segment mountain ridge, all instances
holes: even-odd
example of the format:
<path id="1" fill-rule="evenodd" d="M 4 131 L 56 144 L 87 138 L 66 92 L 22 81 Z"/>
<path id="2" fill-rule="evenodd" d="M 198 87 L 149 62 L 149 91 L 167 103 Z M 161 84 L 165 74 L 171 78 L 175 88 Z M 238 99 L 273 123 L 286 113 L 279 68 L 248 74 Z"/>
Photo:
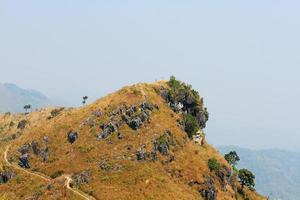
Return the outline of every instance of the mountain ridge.
<path id="1" fill-rule="evenodd" d="M 45 95 L 38 91 L 30 89 L 25 89 L 21 88 L 15 84 L 11 83 L 5 83 L 1 84 L 0 82 L 0 113 L 9 112 L 14 112 L 14 113 L 23 111 L 23 106 L 27 104 L 31 105 L 33 109 L 35 109 L 51 105 L 51 102 Z"/>
<path id="2" fill-rule="evenodd" d="M 254 150 L 240 147 L 236 146 L 221 146 L 217 147 L 221 152 L 223 154 L 227 153 L 230 151 L 234 150 L 240 155 L 241 159 L 239 166 L 248 168 L 253 171 L 257 175 L 256 182 L 258 192 L 265 195 L 270 195 L 270 199 L 274 199 L 279 200 L 279 199 L 290 200 L 297 200 L 300 186 L 300 153 L 286 150 L 278 149 L 270 149 Z"/>

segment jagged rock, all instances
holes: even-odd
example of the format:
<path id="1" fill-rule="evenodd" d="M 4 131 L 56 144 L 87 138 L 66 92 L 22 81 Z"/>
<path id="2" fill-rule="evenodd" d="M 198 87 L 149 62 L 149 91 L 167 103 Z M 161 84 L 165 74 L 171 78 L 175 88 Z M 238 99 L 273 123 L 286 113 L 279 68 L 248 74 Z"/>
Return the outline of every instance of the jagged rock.
<path id="1" fill-rule="evenodd" d="M 34 154 L 39 156 L 41 153 L 41 151 L 37 142 L 36 141 L 32 141 L 31 144 L 32 149 Z"/>
<path id="2" fill-rule="evenodd" d="M 73 143 L 78 139 L 78 133 L 73 131 L 69 131 L 68 135 L 67 136 L 68 141 L 72 144 Z"/>
<path id="3" fill-rule="evenodd" d="M 124 114 L 121 116 L 121 117 L 124 122 L 129 123 L 130 119 L 130 117 Z"/>
<path id="4" fill-rule="evenodd" d="M 10 180 L 15 176 L 15 173 L 12 171 L 0 171 L 0 184 L 2 184 L 6 183 Z"/>
<path id="5" fill-rule="evenodd" d="M 143 102 L 140 107 L 144 110 L 153 110 L 154 109 L 153 105 L 147 102 Z"/>
<path id="6" fill-rule="evenodd" d="M 90 175 L 90 172 L 88 171 L 84 171 L 78 174 L 76 174 L 72 176 L 73 181 L 71 183 L 72 187 L 74 187 L 78 188 L 81 184 L 86 183 L 88 183 Z"/>
<path id="7" fill-rule="evenodd" d="M 126 112 L 126 116 L 127 114 L 130 118 L 136 111 L 137 113 L 137 107 L 136 106 L 131 106 Z"/>
<path id="8" fill-rule="evenodd" d="M 116 131 L 117 131 L 118 127 L 117 123 L 116 123 L 113 121 L 110 122 L 106 125 L 104 125 L 103 130 L 100 134 L 97 135 L 97 139 L 104 139 L 108 137 L 109 135 Z"/>
<path id="9" fill-rule="evenodd" d="M 140 117 L 137 117 L 133 119 L 129 122 L 129 127 L 135 130 L 136 130 L 142 125 L 142 121 Z"/>
<path id="10" fill-rule="evenodd" d="M 28 123 L 28 121 L 24 119 L 25 120 L 22 120 L 18 123 L 17 128 L 23 130 L 26 126 Z"/>
<path id="11" fill-rule="evenodd" d="M 168 155 L 169 147 L 167 143 L 162 143 L 158 145 L 158 151 L 163 155 Z"/>
<path id="12" fill-rule="evenodd" d="M 17 150 L 22 154 L 22 155 L 28 153 L 29 153 L 31 146 L 31 145 L 27 143 L 23 145 Z"/>
<path id="13" fill-rule="evenodd" d="M 136 151 L 136 156 L 137 160 L 146 160 L 147 156 L 147 155 L 146 151 L 140 148 Z"/>
<path id="14" fill-rule="evenodd" d="M 29 154 L 27 153 L 24 154 L 19 157 L 19 163 L 18 163 L 20 167 L 25 168 L 30 168 L 29 159 Z"/>
<path id="15" fill-rule="evenodd" d="M 154 148 L 155 150 L 160 152 L 163 155 L 168 155 L 169 153 L 170 143 L 175 146 L 175 142 L 174 142 L 172 137 L 171 137 L 172 135 L 170 131 L 166 131 L 165 133 L 158 138 L 153 142 Z"/>
<path id="16" fill-rule="evenodd" d="M 203 184 L 204 188 L 200 189 L 199 191 L 202 197 L 206 200 L 216 200 L 217 198 L 217 191 L 214 184 L 214 180 L 211 178 L 207 178 L 205 182 Z"/>
<path id="17" fill-rule="evenodd" d="M 117 136 L 119 140 L 122 140 L 123 138 L 123 134 L 119 132 L 118 131 L 118 135 Z"/>

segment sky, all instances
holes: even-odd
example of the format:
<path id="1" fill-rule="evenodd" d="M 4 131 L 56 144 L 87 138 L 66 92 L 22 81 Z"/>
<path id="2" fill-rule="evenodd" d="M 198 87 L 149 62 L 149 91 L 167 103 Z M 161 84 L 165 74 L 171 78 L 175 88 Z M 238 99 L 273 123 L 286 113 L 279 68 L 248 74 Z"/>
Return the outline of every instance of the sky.
<path id="1" fill-rule="evenodd" d="M 22 87 L 39 90 L 55 101 L 74 106 L 80 104 L 82 95 L 88 95 L 90 102 L 124 86 L 138 82 L 153 82 L 160 79 L 166 79 L 173 74 L 179 79 L 191 84 L 203 97 L 211 116 L 206 129 L 208 141 L 216 146 L 228 144 L 257 149 L 278 148 L 300 151 L 299 117 L 300 109 L 300 55 L 300 2 L 288 0 L 215 1 L 187 0 L 183 1 L 173 0 L 160 1 L 154 0 L 148 1 L 138 0 L 134 1 L 120 0 L 103 1 L 55 0 L 48 1 L 32 0 L 20 1 L 0 0 L 0 82 L 14 83 Z"/>

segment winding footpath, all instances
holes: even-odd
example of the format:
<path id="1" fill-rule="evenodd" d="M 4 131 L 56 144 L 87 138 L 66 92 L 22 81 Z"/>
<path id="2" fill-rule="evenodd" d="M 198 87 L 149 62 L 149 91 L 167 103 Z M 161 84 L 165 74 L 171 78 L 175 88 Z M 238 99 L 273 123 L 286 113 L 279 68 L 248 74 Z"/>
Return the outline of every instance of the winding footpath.
<path id="1" fill-rule="evenodd" d="M 32 176 L 39 177 L 39 178 L 49 182 L 53 181 L 53 179 L 43 174 L 35 172 L 32 172 L 20 167 L 21 166 L 15 165 L 14 165 L 8 161 L 7 156 L 8 150 L 9 152 L 10 145 L 8 145 L 4 153 L 4 159 L 7 165 L 12 167 L 18 170 L 20 170 Z M 96 200 L 95 198 L 81 191 L 75 189 L 70 186 L 70 184 L 72 181 L 71 177 L 68 175 L 62 175 L 62 177 L 66 179 L 65 183 L 65 187 L 69 190 L 76 194 L 84 199 L 89 200 Z"/>

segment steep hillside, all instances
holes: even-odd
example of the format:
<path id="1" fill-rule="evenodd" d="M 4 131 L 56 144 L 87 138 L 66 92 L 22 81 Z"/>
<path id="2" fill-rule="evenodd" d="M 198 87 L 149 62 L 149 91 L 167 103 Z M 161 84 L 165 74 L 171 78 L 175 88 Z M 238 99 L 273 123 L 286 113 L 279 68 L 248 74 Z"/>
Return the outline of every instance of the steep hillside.
<path id="1" fill-rule="evenodd" d="M 66 195 L 62 198 L 76 199 L 148 199 L 178 199 L 182 200 L 201 199 L 213 200 L 218 199 L 244 199 L 259 200 L 264 198 L 247 188 L 242 190 L 229 165 L 219 153 L 205 141 L 205 135 L 203 129 L 208 118 L 208 113 L 198 93 L 186 85 L 182 88 L 174 79 L 172 83 L 160 82 L 152 84 L 139 84 L 124 88 L 99 100 L 92 104 L 76 109 L 62 110 L 58 113 L 27 128 L 14 140 L 6 146 L 7 160 L 13 168 L 17 167 L 34 174 L 43 176 L 46 180 L 51 181 L 57 185 L 64 183 L 69 192 L 78 196 L 71 198 Z M 36 199 L 50 199 L 54 196 L 47 196 L 48 193 L 54 194 L 52 188 L 42 187 Z M 208 159 L 215 159 L 217 166 L 213 168 L 208 167 Z M 16 192 L 20 189 L 15 187 L 13 177 L 6 187 L 14 187 Z"/>
<path id="2" fill-rule="evenodd" d="M 33 109 L 39 108 L 50 105 L 50 102 L 45 95 L 41 94 L 41 93 L 34 90 L 26 90 L 19 87 L 14 84 L 10 84 L 6 83 L 4 84 L 0 84 L 0 113 L 9 112 L 22 112 L 23 110 L 24 105 L 28 104 L 32 104 L 31 105 Z"/>
<path id="3" fill-rule="evenodd" d="M 256 189 L 261 193 L 266 195 L 270 195 L 271 199 L 291 200 L 295 200 L 299 199 L 300 185 L 300 153 L 290 152 L 276 149 L 264 150 L 258 150 L 258 151 L 232 146 L 224 146 L 217 148 L 223 153 L 227 153 L 233 150 L 237 151 L 240 156 L 241 160 L 238 166 L 248 168 L 256 174 Z"/>

